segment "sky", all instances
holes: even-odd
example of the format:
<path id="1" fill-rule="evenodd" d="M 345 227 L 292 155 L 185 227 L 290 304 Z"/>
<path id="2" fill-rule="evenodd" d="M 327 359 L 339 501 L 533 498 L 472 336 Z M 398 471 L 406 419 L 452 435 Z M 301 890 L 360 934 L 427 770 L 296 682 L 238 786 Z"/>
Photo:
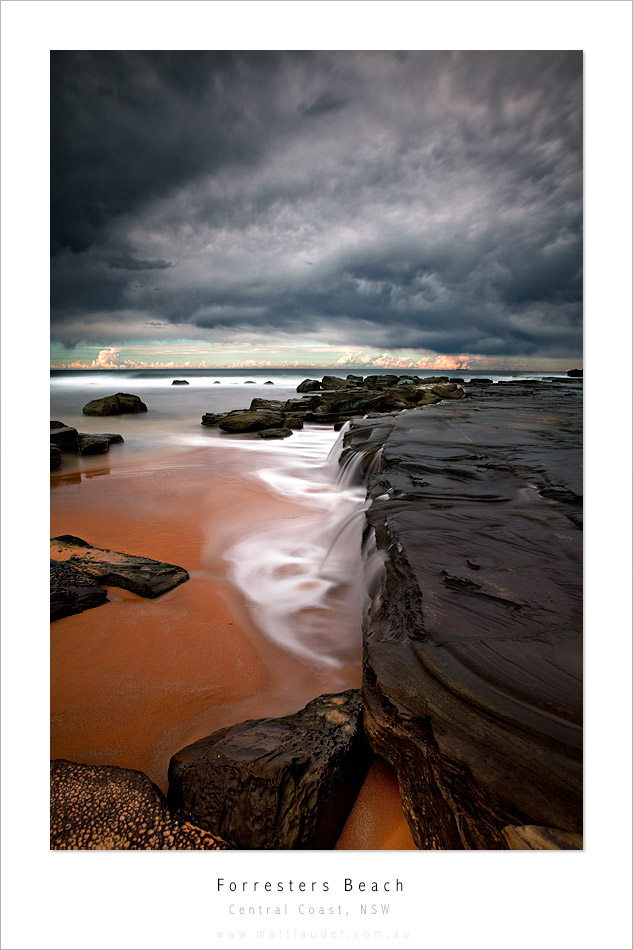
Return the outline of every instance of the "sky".
<path id="1" fill-rule="evenodd" d="M 362 366 L 463 369 L 564 369 L 582 365 L 582 53 L 573 51 L 363 52 L 64 51 L 51 53 L 51 366 L 62 368 Z"/>

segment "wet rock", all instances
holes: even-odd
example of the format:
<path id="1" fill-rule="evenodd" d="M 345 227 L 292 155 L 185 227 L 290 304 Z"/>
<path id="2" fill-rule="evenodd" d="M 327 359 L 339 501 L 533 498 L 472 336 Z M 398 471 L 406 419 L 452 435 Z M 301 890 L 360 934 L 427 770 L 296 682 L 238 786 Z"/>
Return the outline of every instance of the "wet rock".
<path id="1" fill-rule="evenodd" d="M 263 383 L 265 384 L 262 385 L 274 385 L 274 382 L 269 380 Z"/>
<path id="2" fill-rule="evenodd" d="M 363 384 L 364 378 L 363 376 L 357 376 L 352 374 L 348 374 L 346 378 L 349 383 L 356 386 L 360 386 Z"/>
<path id="3" fill-rule="evenodd" d="M 60 466 L 61 462 L 61 452 L 58 446 L 51 443 L 50 448 L 50 471 L 54 470 Z"/>
<path id="4" fill-rule="evenodd" d="M 90 401 L 83 408 L 83 413 L 87 415 L 100 416 L 147 412 L 147 407 L 138 396 L 132 394 L 122 393 L 118 393 L 113 395 Z"/>
<path id="5" fill-rule="evenodd" d="M 261 398 L 255 398 L 251 401 L 250 410 L 261 409 L 270 409 L 274 411 L 281 411 L 285 406 L 285 401 Z"/>
<path id="6" fill-rule="evenodd" d="M 311 396 L 304 396 L 300 399 L 292 398 L 286 401 L 283 408 L 293 414 L 299 414 L 308 411 L 315 410 L 323 404 L 323 397 L 320 395 L 315 395 Z"/>
<path id="7" fill-rule="evenodd" d="M 267 439 L 285 439 L 293 434 L 293 429 L 284 425 L 283 427 L 270 429 L 261 430 L 257 433 L 260 438 Z"/>
<path id="8" fill-rule="evenodd" d="M 263 409 L 261 410 L 237 410 L 220 417 L 219 425 L 222 430 L 231 433 L 254 432 L 262 430 L 283 427 L 284 413 Z"/>
<path id="9" fill-rule="evenodd" d="M 163 795 L 143 772 L 110 766 L 82 765 L 59 759 L 50 762 L 50 797 L 51 811 L 50 846 L 52 850 L 217 850 L 231 847 L 220 838 L 173 816 Z"/>
<path id="10" fill-rule="evenodd" d="M 251 384 L 255 385 L 256 383 L 255 381 L 251 380 L 247 380 L 246 379 L 245 384 Z"/>
<path id="11" fill-rule="evenodd" d="M 327 375 L 322 377 L 322 388 L 325 390 L 337 390 L 347 388 L 349 384 L 347 380 L 334 376 Z"/>
<path id="12" fill-rule="evenodd" d="M 79 445 L 79 439 L 77 430 L 73 427 L 62 425 L 50 429 L 50 443 L 58 447 L 62 451 L 78 451 Z"/>
<path id="13" fill-rule="evenodd" d="M 441 384 L 435 385 L 431 388 L 431 392 L 435 395 L 439 396 L 442 399 L 460 399 L 464 398 L 465 394 L 464 390 L 460 388 L 454 383 L 449 383 L 445 384 Z"/>
<path id="14" fill-rule="evenodd" d="M 93 580 L 66 562 L 50 560 L 50 620 L 52 621 L 99 606 L 108 601 L 107 593 Z"/>
<path id="15" fill-rule="evenodd" d="M 173 380 L 171 385 L 189 385 L 189 382 L 186 380 Z"/>
<path id="16" fill-rule="evenodd" d="M 221 384 L 219 380 L 215 380 L 214 383 L 214 385 L 219 385 Z"/>
<path id="17" fill-rule="evenodd" d="M 109 450 L 110 442 L 107 436 L 92 435 L 83 433 L 79 435 L 79 450 L 82 455 L 89 455 L 105 453 Z"/>
<path id="18" fill-rule="evenodd" d="M 583 378 L 583 370 L 575 368 L 567 371 L 567 377 L 576 378 Z"/>
<path id="19" fill-rule="evenodd" d="M 62 535 L 50 540 L 51 558 L 69 564 L 85 575 L 106 586 L 121 587 L 146 598 L 156 598 L 189 579 L 188 572 L 179 566 L 147 558 L 95 547 L 80 538 L 70 535 Z"/>
<path id="20" fill-rule="evenodd" d="M 506 826 L 538 825 L 577 835 L 582 828 L 582 536 L 574 520 L 582 507 L 582 407 L 580 390 L 567 391 L 563 400 L 555 389 L 526 387 L 509 397 L 496 391 L 455 403 L 445 403 L 378 421 L 354 422 L 345 439 L 346 450 L 366 451 L 375 445 L 378 425 L 382 430 L 383 451 L 380 471 L 370 480 L 367 518 L 386 557 L 380 603 L 373 610 L 364 633 L 363 687 L 366 731 L 375 750 L 397 770 L 406 815 L 416 844 L 422 848 L 506 848 Z"/>
<path id="21" fill-rule="evenodd" d="M 168 800 L 174 810 L 201 827 L 211 829 L 239 848 L 270 849 L 329 849 L 335 844 L 368 770 L 371 756 L 362 728 L 362 705 L 359 690 L 349 690 L 342 693 L 318 697 L 296 714 L 278 719 L 251 720 L 220 730 L 176 753 L 170 762 Z"/>
<path id="22" fill-rule="evenodd" d="M 59 421 L 55 421 L 51 420 L 50 423 L 50 429 L 54 429 L 65 428 L 67 427 L 65 423 Z"/>
<path id="23" fill-rule="evenodd" d="M 508 849 L 517 850 L 583 850 L 583 835 L 546 827 L 532 825 L 514 826 L 508 825 L 502 831 L 503 838 Z"/>
<path id="24" fill-rule="evenodd" d="M 299 430 L 303 429 L 304 422 L 300 417 L 294 416 L 286 416 L 284 419 L 284 426 L 294 429 Z"/>
<path id="25" fill-rule="evenodd" d="M 207 426 L 213 426 L 218 425 L 221 415 L 213 413 L 205 413 L 202 417 L 201 424 Z"/>
<path id="26" fill-rule="evenodd" d="M 468 385 L 471 386 L 485 386 L 485 387 L 494 385 L 492 379 L 486 378 L 478 378 L 474 377 L 469 381 Z"/>
<path id="27" fill-rule="evenodd" d="M 323 388 L 319 380 L 309 379 L 304 379 L 297 387 L 297 392 L 301 393 L 305 393 L 310 392 L 319 391 Z"/>

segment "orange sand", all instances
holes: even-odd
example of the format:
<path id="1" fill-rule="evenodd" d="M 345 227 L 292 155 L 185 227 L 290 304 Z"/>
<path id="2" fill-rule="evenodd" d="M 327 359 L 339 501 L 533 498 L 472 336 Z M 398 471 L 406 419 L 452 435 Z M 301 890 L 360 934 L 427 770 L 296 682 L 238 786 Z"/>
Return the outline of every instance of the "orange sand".
<path id="1" fill-rule="evenodd" d="M 394 771 L 382 760 L 376 759 L 372 765 L 358 797 L 336 845 L 336 850 L 415 850 L 416 846 L 403 813 L 397 778 Z"/>
<path id="2" fill-rule="evenodd" d="M 51 624 L 51 756 L 88 764 L 106 764 L 139 769 L 166 791 L 168 760 L 177 749 L 224 726 L 252 718 L 281 716 L 297 711 L 318 694 L 360 686 L 360 641 L 358 658 L 342 669 L 315 667 L 275 645 L 256 629 L 243 599 L 229 579 L 222 553 L 248 531 L 263 527 L 273 518 L 300 517 L 301 505 L 270 492 L 263 483 L 244 473 L 244 454 L 228 448 L 220 454 L 204 449 L 181 451 L 166 458 L 116 455 L 79 460 L 80 469 L 51 475 L 51 536 L 71 533 L 97 546 L 167 561 L 187 568 L 191 579 L 158 599 L 150 601 L 118 588 L 108 588 L 110 603 Z M 374 766 L 337 848 L 408 847 L 402 827 L 406 828 L 397 791 L 380 766 Z"/>

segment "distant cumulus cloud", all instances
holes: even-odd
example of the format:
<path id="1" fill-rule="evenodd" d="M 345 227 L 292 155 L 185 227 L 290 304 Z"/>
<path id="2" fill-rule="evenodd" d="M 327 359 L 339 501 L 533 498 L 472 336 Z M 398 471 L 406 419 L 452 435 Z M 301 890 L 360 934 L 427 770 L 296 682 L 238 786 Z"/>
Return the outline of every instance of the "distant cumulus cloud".
<path id="1" fill-rule="evenodd" d="M 247 340 L 255 346 L 275 341 L 284 348 L 311 342 L 363 349 L 389 359 L 446 360 L 444 368 L 459 369 L 464 358 L 578 359 L 582 352 L 582 60 L 581 52 L 349 52 L 59 51 L 51 53 L 51 249 L 51 338 L 70 349 L 82 341 L 105 348 L 136 342 L 187 338 L 219 343 Z"/>

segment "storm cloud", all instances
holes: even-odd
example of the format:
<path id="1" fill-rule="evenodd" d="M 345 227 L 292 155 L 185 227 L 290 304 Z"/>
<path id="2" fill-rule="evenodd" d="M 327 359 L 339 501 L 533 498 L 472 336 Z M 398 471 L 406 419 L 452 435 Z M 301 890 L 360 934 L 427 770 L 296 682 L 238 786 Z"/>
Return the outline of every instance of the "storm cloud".
<path id="1" fill-rule="evenodd" d="M 582 56 L 581 52 L 68 52 L 51 53 L 51 280 L 52 338 L 70 348 L 83 341 L 109 347 L 149 339 L 320 341 L 330 344 L 453 354 L 580 357 L 582 349 Z"/>

